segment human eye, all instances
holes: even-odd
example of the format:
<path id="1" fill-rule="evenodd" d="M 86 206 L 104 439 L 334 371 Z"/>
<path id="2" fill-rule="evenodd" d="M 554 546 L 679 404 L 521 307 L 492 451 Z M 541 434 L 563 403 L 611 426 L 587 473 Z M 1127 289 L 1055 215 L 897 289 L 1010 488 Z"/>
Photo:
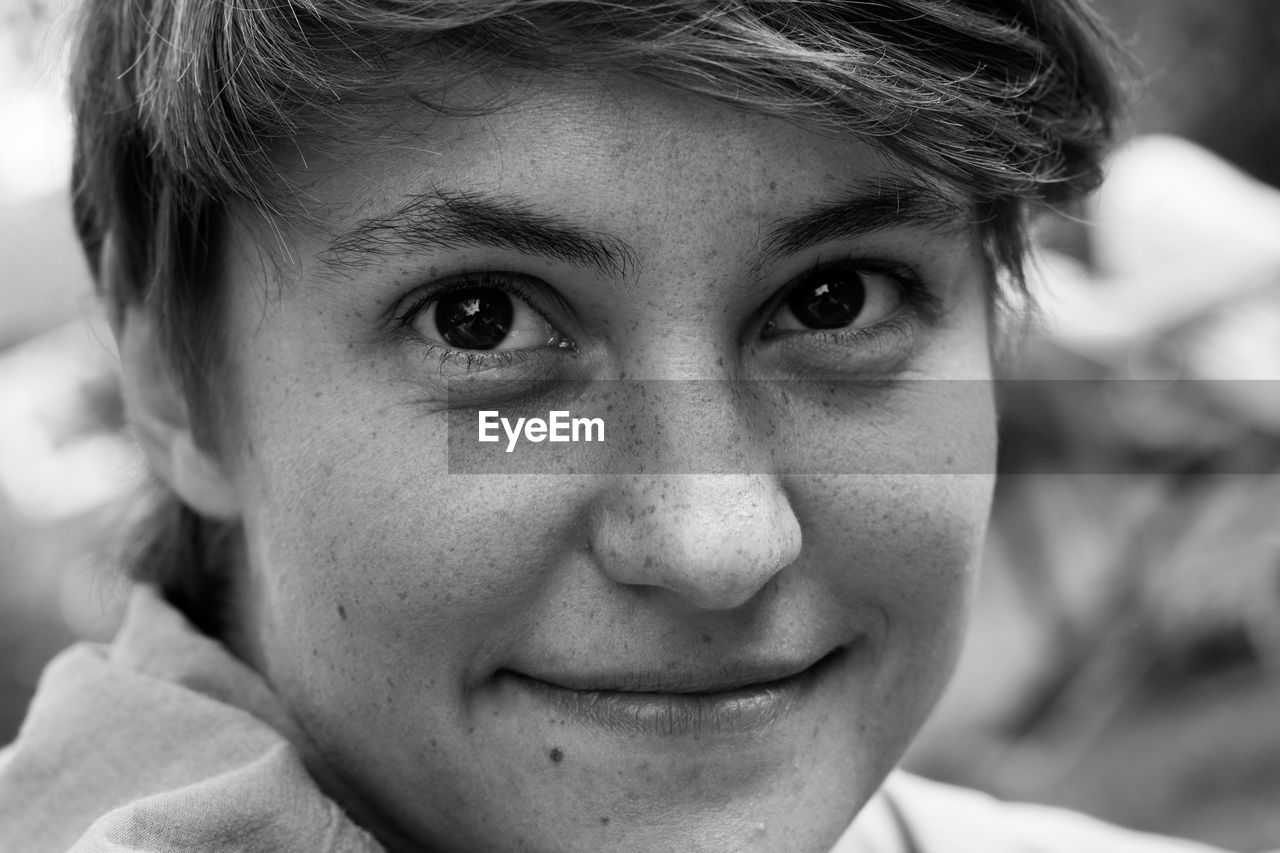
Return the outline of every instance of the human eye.
<path id="1" fill-rule="evenodd" d="M 506 272 L 483 272 L 466 274 L 428 286 L 412 295 L 405 306 L 396 314 L 396 327 L 426 345 L 441 361 L 442 367 L 452 361 L 462 362 L 469 369 L 501 366 L 531 352 L 543 350 L 575 350 L 575 343 L 555 327 L 544 312 L 535 306 L 545 301 L 535 291 L 547 288 L 545 284 L 529 276 Z"/>
<path id="2" fill-rule="evenodd" d="M 768 338 L 800 333 L 821 332 L 828 339 L 838 341 L 866 335 L 902 320 L 933 315 L 936 300 L 910 268 L 895 263 L 861 260 L 840 260 L 819 264 L 804 273 L 784 289 L 763 329 L 763 336 Z"/>

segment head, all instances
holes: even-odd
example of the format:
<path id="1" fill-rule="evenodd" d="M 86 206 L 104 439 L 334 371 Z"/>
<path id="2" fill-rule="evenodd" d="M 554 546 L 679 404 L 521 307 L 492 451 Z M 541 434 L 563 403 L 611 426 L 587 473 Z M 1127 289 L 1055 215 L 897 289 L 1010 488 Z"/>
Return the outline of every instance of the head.
<path id="1" fill-rule="evenodd" d="M 1114 105 L 1092 20 L 1073 0 L 838 2 L 295 2 L 280 4 L 90 0 L 77 62 L 76 208 L 80 232 L 119 333 L 129 412 L 161 487 L 159 509 L 135 547 L 134 570 L 267 678 L 305 733 L 321 783 L 386 844 L 449 850 L 826 850 L 899 758 L 949 677 L 990 500 L 995 441 L 990 379 L 996 305 L 1018 284 L 1027 211 L 1068 200 L 1094 184 Z M 574 471 L 464 473 L 451 466 L 450 433 L 482 411 L 543 416 L 592 396 L 609 396 L 605 445 Z"/>

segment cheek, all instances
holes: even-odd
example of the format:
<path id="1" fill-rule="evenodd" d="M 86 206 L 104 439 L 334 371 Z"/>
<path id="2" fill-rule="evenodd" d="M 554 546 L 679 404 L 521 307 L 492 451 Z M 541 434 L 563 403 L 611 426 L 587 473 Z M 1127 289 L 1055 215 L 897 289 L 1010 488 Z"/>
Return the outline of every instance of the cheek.
<path id="1" fill-rule="evenodd" d="M 986 475 L 954 475 L 942 477 L 911 477 L 897 483 L 886 511 L 892 513 L 892 520 L 884 519 L 881 530 L 870 534 L 885 543 L 902 542 L 899 553 L 883 557 L 887 570 L 881 584 L 886 599 L 899 615 L 893 628 L 900 633 L 895 639 L 898 648 L 913 649 L 912 660 L 902 662 L 905 667 L 931 666 L 942 679 L 949 675 L 958 654 L 987 520 L 994 478 Z"/>
<path id="2" fill-rule="evenodd" d="M 820 534 L 805 541 L 814 565 L 822 566 L 841 599 L 873 602 L 886 613 L 888 630 L 896 632 L 898 624 L 911 626 L 897 642 L 923 646 L 943 644 L 959 627 L 983 540 L 994 477 L 968 474 L 947 476 L 883 475 L 849 475 L 825 479 L 823 488 L 810 489 L 802 500 L 810 530 Z"/>
<path id="3" fill-rule="evenodd" d="M 573 536 L 576 480 L 568 477 L 449 476 L 445 462 L 445 419 L 407 406 L 384 407 L 371 417 L 315 407 L 275 423 L 260 422 L 254 432 L 259 460 L 246 486 L 249 504 L 244 515 L 249 587 L 241 597 L 257 610 L 249 621 L 258 627 L 258 646 L 283 666 L 373 668 L 390 673 L 424 671 L 421 659 L 409 664 L 395 657 L 394 649 L 434 649 L 432 677 L 462 678 L 469 663 L 506 639 L 507 631 L 541 594 L 546 575 L 580 544 Z M 367 670 L 354 681 L 367 684 Z M 289 426 L 310 424 L 305 433 Z"/>
<path id="4" fill-rule="evenodd" d="M 876 692 L 907 719 L 922 719 L 949 677 L 961 644 L 966 612 L 991 504 L 996 450 L 994 403 L 989 382 L 982 380 L 924 380 L 893 386 L 880 399 L 868 394 L 837 407 L 815 408 L 813 435 L 838 436 L 838 451 L 829 454 L 832 476 L 796 480 L 794 493 L 806 534 L 806 559 L 823 573 L 833 600 L 849 613 L 869 606 L 879 611 L 880 634 L 874 638 L 875 652 L 884 660 Z"/>
<path id="5" fill-rule="evenodd" d="M 994 479 L 985 475 L 932 476 L 836 476 L 806 500 L 811 529 L 832 531 L 828 536 L 811 537 L 813 562 L 826 574 L 827 605 L 843 613 L 875 612 L 868 650 L 874 660 L 872 684 L 850 698 L 850 707 L 881 710 L 861 717 L 869 742 L 899 746 L 884 751 L 904 750 L 934 706 L 950 678 L 960 651 Z"/>

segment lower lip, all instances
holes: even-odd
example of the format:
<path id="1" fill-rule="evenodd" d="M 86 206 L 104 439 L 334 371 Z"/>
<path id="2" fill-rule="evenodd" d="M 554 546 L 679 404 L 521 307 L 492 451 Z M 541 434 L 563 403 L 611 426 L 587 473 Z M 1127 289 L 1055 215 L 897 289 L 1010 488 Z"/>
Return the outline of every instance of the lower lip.
<path id="1" fill-rule="evenodd" d="M 783 679 L 715 693 L 651 693 L 612 691 L 584 691 L 565 688 L 508 671 L 502 673 L 521 691 L 532 695 L 565 717 L 611 733 L 630 736 L 642 735 L 666 737 L 760 732 L 774 725 L 795 711 L 842 656 L 839 652 L 829 655 L 805 671 Z"/>

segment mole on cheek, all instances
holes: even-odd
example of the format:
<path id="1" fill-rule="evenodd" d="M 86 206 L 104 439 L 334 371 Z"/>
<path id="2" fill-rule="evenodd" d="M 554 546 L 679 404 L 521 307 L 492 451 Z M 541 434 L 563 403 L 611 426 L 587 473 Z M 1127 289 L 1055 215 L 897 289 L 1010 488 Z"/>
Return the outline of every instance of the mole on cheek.
<path id="1" fill-rule="evenodd" d="M 552 762 L 557 764 L 561 763 L 564 757 L 563 749 L 555 747 L 550 750 L 549 755 Z"/>

